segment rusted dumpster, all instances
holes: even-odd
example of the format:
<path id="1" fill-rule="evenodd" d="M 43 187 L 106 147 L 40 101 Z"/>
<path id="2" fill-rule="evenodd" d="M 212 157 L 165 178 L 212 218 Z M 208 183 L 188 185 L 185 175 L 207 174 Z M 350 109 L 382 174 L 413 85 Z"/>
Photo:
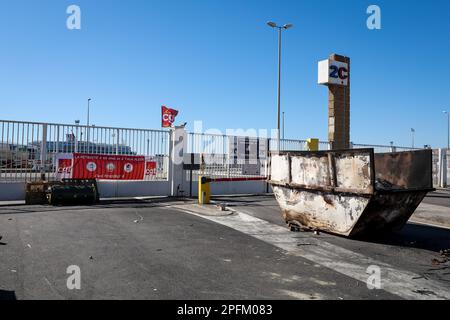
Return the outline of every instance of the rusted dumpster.
<path id="1" fill-rule="evenodd" d="M 281 152 L 271 154 L 271 173 L 269 182 L 272 186 L 284 218 L 291 227 L 297 227 L 315 229 L 350 237 L 360 237 L 380 234 L 404 226 L 429 191 L 433 191 L 432 182 L 432 150 L 423 150 L 407 152 L 375 154 L 373 149 L 350 149 L 352 150 L 307 152 Z"/>

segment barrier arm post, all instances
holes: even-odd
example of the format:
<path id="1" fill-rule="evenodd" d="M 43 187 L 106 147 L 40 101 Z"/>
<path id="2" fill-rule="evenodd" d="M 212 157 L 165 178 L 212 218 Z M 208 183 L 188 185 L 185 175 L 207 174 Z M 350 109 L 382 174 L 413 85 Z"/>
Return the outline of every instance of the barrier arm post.
<path id="1" fill-rule="evenodd" d="M 199 185 L 198 186 L 198 200 L 199 204 L 209 204 L 210 202 L 210 180 L 206 177 L 204 176 L 200 176 L 198 180 Z"/>

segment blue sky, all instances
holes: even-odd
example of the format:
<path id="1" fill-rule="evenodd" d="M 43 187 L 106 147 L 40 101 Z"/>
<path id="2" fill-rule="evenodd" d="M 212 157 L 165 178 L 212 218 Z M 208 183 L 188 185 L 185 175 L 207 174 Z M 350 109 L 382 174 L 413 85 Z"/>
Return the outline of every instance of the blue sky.
<path id="1" fill-rule="evenodd" d="M 0 119 L 74 123 L 75 118 L 86 122 L 86 99 L 92 97 L 91 124 L 112 126 L 154 128 L 160 127 L 160 105 L 166 105 L 180 110 L 178 122 L 187 121 L 190 128 L 195 120 L 203 120 L 204 128 L 243 128 L 270 129 L 276 127 L 276 54 L 277 34 L 264 24 L 269 20 L 296 25 L 284 34 L 282 108 L 286 113 L 286 136 L 292 138 L 327 137 L 327 88 L 317 85 L 317 62 L 334 52 L 350 56 L 352 60 L 351 140 L 360 143 L 411 145 L 410 127 L 416 128 L 416 145 L 446 146 L 446 119 L 441 110 L 450 109 L 450 1 L 391 1 L 235 0 L 132 0 L 128 1 L 102 0 L 28 0 L 1 1 L 0 20 Z M 380 5 L 382 12 L 382 30 L 369 30 L 366 26 L 366 9 L 371 4 Z M 66 29 L 66 8 L 72 4 L 80 5 L 82 13 L 82 30 Z"/>

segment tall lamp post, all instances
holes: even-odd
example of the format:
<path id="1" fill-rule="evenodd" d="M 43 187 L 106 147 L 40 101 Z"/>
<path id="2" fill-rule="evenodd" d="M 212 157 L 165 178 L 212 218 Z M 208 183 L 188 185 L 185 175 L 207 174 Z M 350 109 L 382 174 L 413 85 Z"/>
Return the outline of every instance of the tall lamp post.
<path id="1" fill-rule="evenodd" d="M 89 149 L 90 130 L 90 103 L 92 99 L 90 98 L 88 98 L 88 102 L 87 117 L 87 129 L 86 127 L 87 133 L 86 137 L 88 150 L 87 152 L 89 153 L 90 152 Z"/>
<path id="2" fill-rule="evenodd" d="M 90 122 L 90 103 L 92 99 L 90 98 L 88 98 L 88 103 L 87 107 L 88 105 L 87 112 L 87 125 L 89 128 Z"/>
<path id="3" fill-rule="evenodd" d="M 443 113 L 447 115 L 447 149 L 450 149 L 450 112 L 448 111 L 443 111 Z"/>
<path id="4" fill-rule="evenodd" d="M 280 148 L 280 125 L 281 119 L 280 121 L 281 101 L 281 60 L 282 38 L 282 31 L 290 28 L 294 26 L 291 24 L 286 24 L 282 26 L 278 26 L 276 23 L 272 22 L 267 22 L 267 26 L 278 29 L 278 83 L 277 116 L 277 149 L 279 152 Z"/>

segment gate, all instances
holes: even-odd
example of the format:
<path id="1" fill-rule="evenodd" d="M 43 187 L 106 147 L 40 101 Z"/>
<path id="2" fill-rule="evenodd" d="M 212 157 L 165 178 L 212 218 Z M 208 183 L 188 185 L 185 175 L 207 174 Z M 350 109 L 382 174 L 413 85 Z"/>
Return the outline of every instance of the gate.
<path id="1" fill-rule="evenodd" d="M 248 194 L 263 193 L 269 191 L 267 184 L 263 179 L 268 176 L 268 152 L 278 150 L 277 140 L 265 138 L 186 132 L 184 128 L 177 128 L 173 130 L 159 130 L 93 126 L 0 120 L 0 200 L 23 200 L 25 196 L 25 183 L 44 179 L 50 181 L 60 178 L 57 171 L 56 160 L 58 155 L 75 153 L 100 155 L 146 156 L 156 163 L 154 170 L 140 181 L 100 180 L 98 183 L 101 197 L 175 196 L 197 196 L 199 176 L 205 176 L 217 182 L 212 184 L 212 194 Z M 284 151 L 305 151 L 307 147 L 307 140 L 281 139 L 279 150 Z M 411 149 L 391 146 L 352 144 L 354 148 L 368 147 L 374 148 L 376 152 L 393 152 Z M 319 142 L 319 150 L 329 150 L 330 146 L 328 142 Z M 439 174 L 436 166 L 435 178 Z"/>
<path id="2" fill-rule="evenodd" d="M 99 181 L 99 187 L 102 197 L 118 197 L 164 195 L 169 195 L 169 181 L 170 131 L 160 130 L 91 126 L 87 126 L 76 124 L 64 124 L 29 122 L 0 120 L 0 200 L 24 200 L 25 183 L 41 180 L 54 181 L 57 177 L 56 155 L 78 153 L 96 155 L 122 155 L 151 157 L 156 162 L 156 169 L 149 175 L 145 175 L 143 181 L 115 181 L 105 180 Z"/>

